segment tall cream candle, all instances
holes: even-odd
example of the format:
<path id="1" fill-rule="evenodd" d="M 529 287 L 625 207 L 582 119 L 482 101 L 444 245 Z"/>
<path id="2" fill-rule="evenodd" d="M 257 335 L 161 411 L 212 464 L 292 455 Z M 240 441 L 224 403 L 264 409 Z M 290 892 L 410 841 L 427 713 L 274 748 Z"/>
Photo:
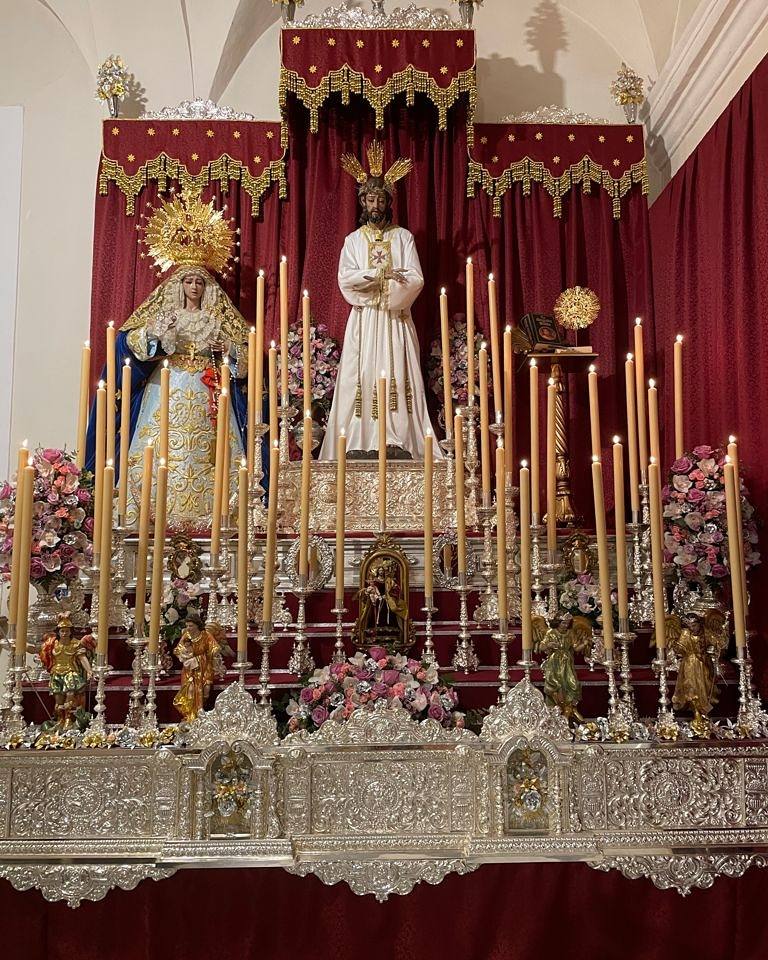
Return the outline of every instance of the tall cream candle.
<path id="1" fill-rule="evenodd" d="M 385 531 L 387 527 L 387 454 L 386 450 L 387 442 L 387 402 L 386 377 L 383 370 L 377 384 L 378 428 L 378 461 L 379 525 L 380 531 Z"/>
<path id="2" fill-rule="evenodd" d="M 34 485 L 35 467 L 28 465 L 23 468 L 16 484 L 18 488 L 16 510 L 21 510 L 18 523 L 15 522 L 14 541 L 18 540 L 19 561 L 18 563 L 16 597 L 16 641 L 15 648 L 17 660 L 24 661 L 27 645 L 31 551 L 34 505 Z"/>
<path id="3" fill-rule="evenodd" d="M 224 492 L 223 486 L 225 473 L 223 467 L 224 459 L 228 454 L 228 445 L 224 437 L 227 432 L 228 394 L 223 388 L 220 393 L 217 419 L 216 442 L 214 468 L 214 485 L 212 514 L 210 555 L 212 566 L 217 563 L 220 547 L 221 530 Z"/>
<path id="4" fill-rule="evenodd" d="M 23 514 L 25 469 L 29 462 L 29 452 L 26 439 L 19 448 L 16 478 L 16 495 L 14 516 L 12 556 L 11 565 L 11 576 L 8 605 L 8 622 L 11 627 L 17 623 L 17 608 L 21 566 L 21 532 Z"/>
<path id="5" fill-rule="evenodd" d="M 746 578 L 745 552 L 741 489 L 739 454 L 736 436 L 730 435 L 726 453 L 730 458 L 734 467 L 736 496 L 736 503 L 737 523 L 739 532 L 740 566 L 742 581 L 742 594 L 745 610 L 745 617 L 748 610 L 748 596 Z"/>
<path id="6" fill-rule="evenodd" d="M 684 442 L 684 405 L 683 382 L 683 336 L 678 333 L 674 345 L 674 412 L 675 434 L 675 459 L 683 456 L 685 451 Z"/>
<path id="7" fill-rule="evenodd" d="M 94 559 L 100 554 L 101 542 L 102 498 L 103 488 L 103 473 L 106 462 L 106 432 L 107 410 L 107 395 L 104 381 L 99 381 L 96 393 L 95 461 L 94 472 L 94 514 L 93 547 Z"/>
<path id="8" fill-rule="evenodd" d="M 497 575 L 497 593 L 499 620 L 505 622 L 508 618 L 507 577 L 506 570 L 507 557 L 506 552 L 506 497 L 505 493 L 506 485 L 506 453 L 503 447 L 497 447 L 496 452 L 496 517 Z"/>
<path id="9" fill-rule="evenodd" d="M 129 358 L 127 358 L 122 369 L 121 386 L 121 399 L 119 480 L 118 515 L 120 526 L 124 525 L 127 512 L 128 490 L 128 461 L 130 442 L 130 422 L 132 379 L 132 372 Z"/>
<path id="10" fill-rule="evenodd" d="M 106 657 L 108 646 L 109 623 L 111 608 L 111 574 L 114 484 L 115 470 L 109 458 L 104 470 L 101 533 L 100 566 L 98 597 L 99 601 L 97 639 L 97 654 Z"/>
<path id="11" fill-rule="evenodd" d="M 345 519 L 346 505 L 346 436 L 343 427 L 337 440 L 336 510 L 335 596 L 337 609 L 341 609 L 344 604 L 345 578 L 345 531 L 346 523 Z"/>
<path id="12" fill-rule="evenodd" d="M 256 327 L 251 327 L 248 334 L 247 351 L 248 359 L 247 374 L 247 467 L 249 474 L 253 474 L 254 467 L 256 410 L 257 406 L 256 393 Z"/>
<path id="13" fill-rule="evenodd" d="M 652 571 L 655 635 L 656 645 L 660 654 L 666 647 L 665 620 L 664 579 L 663 574 L 663 548 L 661 532 L 662 526 L 662 511 L 660 491 L 660 469 L 658 464 L 652 457 L 648 469 L 649 498 L 650 502 Z"/>
<path id="14" fill-rule="evenodd" d="M 279 441 L 278 410 L 277 373 L 277 354 L 276 345 L 273 340 L 270 347 L 268 363 L 269 367 L 269 423 L 270 429 L 269 434 L 270 450 L 274 443 Z"/>
<path id="15" fill-rule="evenodd" d="M 609 559 L 602 471 L 601 460 L 593 455 L 592 474 L 596 537 L 598 557 L 599 579 L 599 587 L 601 604 L 603 639 L 606 651 L 614 649 L 614 634 L 612 614 L 610 568 Z"/>
<path id="16" fill-rule="evenodd" d="M 450 340 L 447 296 L 446 289 L 442 287 L 439 301 L 440 309 L 443 388 L 444 415 L 446 427 L 446 437 L 450 438 L 453 419 L 453 409 L 451 375 L 451 347 Z"/>
<path id="17" fill-rule="evenodd" d="M 222 364 L 220 370 L 220 383 L 222 389 L 230 390 L 231 378 L 231 370 L 229 356 L 225 355 L 222 359 Z"/>
<path id="18" fill-rule="evenodd" d="M 168 475 L 168 468 L 164 460 L 160 457 L 157 472 L 152 570 L 150 606 L 150 626 L 148 642 L 148 652 L 152 655 L 157 655 L 159 642 L 162 604 L 164 591 L 163 587 L 164 557 L 166 530 Z"/>
<path id="19" fill-rule="evenodd" d="M 159 440 L 159 457 L 165 460 L 167 465 L 169 462 L 169 422 L 170 400 L 170 379 L 169 360 L 165 359 L 161 368 L 160 399 L 160 406 L 159 415 L 160 419 Z"/>
<path id="20" fill-rule="evenodd" d="M 556 383 L 551 377 L 548 382 L 547 399 L 547 547 L 552 563 L 557 547 L 557 518 L 556 471 Z"/>
<path id="21" fill-rule="evenodd" d="M 288 270 L 287 257 L 283 256 L 280 261 L 279 274 L 279 304 L 280 320 L 281 404 L 286 406 L 289 402 L 288 379 L 288 338 L 289 334 L 288 313 Z"/>
<path id="22" fill-rule="evenodd" d="M 635 321 L 634 334 L 635 355 L 634 359 L 635 377 L 636 410 L 638 439 L 638 448 L 641 474 L 643 478 L 646 474 L 649 455 L 647 433 L 646 408 L 646 391 L 644 360 L 643 329 L 639 316 Z"/>
<path id="23" fill-rule="evenodd" d="M 648 406 L 649 424 L 650 456 L 654 458 L 659 465 L 661 464 L 660 445 L 659 415 L 658 400 L 658 392 L 654 379 L 648 380 Z"/>
<path id="24" fill-rule="evenodd" d="M 424 588 L 425 598 L 428 606 L 433 597 L 434 559 L 433 524 L 434 480 L 434 461 L 433 436 L 429 430 L 425 436 L 424 447 L 424 510 L 423 515 L 424 537 Z"/>
<path id="25" fill-rule="evenodd" d="M 299 574 L 305 577 L 309 575 L 309 538 L 310 516 L 310 498 L 312 453 L 312 419 L 310 410 L 306 409 L 304 413 L 302 445 L 300 525 Z"/>
<path id="26" fill-rule="evenodd" d="M 504 438 L 505 460 L 505 471 L 508 475 L 513 472 L 514 420 L 514 354 L 512 340 L 512 327 L 507 325 L 504 333 L 503 348 L 504 370 Z"/>
<path id="27" fill-rule="evenodd" d="M 468 404 L 474 403 L 475 385 L 475 316 L 474 265 L 471 257 L 468 257 L 466 265 L 466 303 L 467 325 L 467 367 L 468 389 Z"/>
<path id="28" fill-rule="evenodd" d="M 303 405 L 305 409 L 311 410 L 312 402 L 312 389 L 311 376 L 312 372 L 311 359 L 311 313 L 309 292 L 304 289 L 302 300 L 302 350 L 303 372 Z"/>
<path id="29" fill-rule="evenodd" d="M 463 433 L 463 417 L 458 413 L 454 419 L 454 435 L 456 439 L 455 450 L 455 479 L 457 534 L 457 558 L 459 575 L 465 574 L 467 569 L 466 562 L 466 552 L 467 548 L 466 537 L 465 492 L 465 472 L 463 444 L 461 440 Z"/>
<path id="30" fill-rule="evenodd" d="M 598 388 L 598 376 L 596 368 L 594 364 L 589 366 L 588 381 L 589 408 L 590 416 L 590 425 L 592 456 L 601 458 L 601 439 L 599 405 Z"/>
<path id="31" fill-rule="evenodd" d="M 264 624 L 271 624 L 272 619 L 276 565 L 277 525 L 277 517 L 280 463 L 279 458 L 279 444 L 276 440 L 270 447 L 269 487 L 267 521 L 267 534 L 264 573 L 264 587 L 262 617 Z"/>
<path id="32" fill-rule="evenodd" d="M 494 411 L 498 420 L 498 414 L 503 412 L 503 398 L 501 378 L 501 364 L 499 334 L 498 299 L 497 284 L 492 272 L 488 279 L 489 317 L 490 334 Z"/>
<path id="33" fill-rule="evenodd" d="M 483 343 L 479 352 L 479 379 L 480 401 L 480 427 L 481 449 L 481 488 L 484 501 L 491 496 L 491 451 L 489 424 L 488 395 L 488 355 L 485 342 Z"/>
<path id="34" fill-rule="evenodd" d="M 237 556 L 237 659 L 239 663 L 245 663 L 247 656 L 248 628 L 248 526 L 249 472 L 246 458 L 242 458 L 238 474 L 238 533 Z"/>
<path id="35" fill-rule="evenodd" d="M 625 380 L 628 448 L 630 494 L 630 501 L 633 523 L 640 517 L 640 502 L 639 485 L 640 481 L 638 444 L 635 381 L 635 373 L 633 355 L 629 352 L 625 364 Z"/>
<path id="36" fill-rule="evenodd" d="M 106 409 L 107 414 L 106 427 L 106 459 L 114 461 L 116 449 L 115 445 L 116 431 L 115 425 L 116 407 L 116 332 L 113 321 L 109 321 L 106 331 Z"/>
<path id="37" fill-rule="evenodd" d="M 624 481 L 623 450 L 619 437 L 613 437 L 613 446 L 614 508 L 615 516 L 615 547 L 616 553 L 618 613 L 620 621 L 625 626 L 628 619 L 627 558 Z"/>
<path id="38" fill-rule="evenodd" d="M 265 275 L 263 270 L 259 270 L 257 278 L 256 319 L 255 334 L 255 349 L 256 359 L 254 375 L 254 386 L 256 423 L 260 425 L 263 421 L 264 340 L 265 328 Z"/>
<path id="39" fill-rule="evenodd" d="M 80 388 L 78 408 L 77 444 L 76 465 L 82 469 L 85 463 L 88 416 L 91 355 L 90 341 L 86 340 L 83 346 L 81 356 Z"/>
<path id="40" fill-rule="evenodd" d="M 532 598 L 531 589 L 532 585 L 531 566 L 531 522 L 532 518 L 531 503 L 531 475 L 525 461 L 522 461 L 520 472 L 519 487 L 520 531 L 520 576 L 522 647 L 523 651 L 529 651 L 533 648 L 532 625 Z"/>
<path id="41" fill-rule="evenodd" d="M 724 467 L 728 532 L 728 543 L 733 612 L 733 623 L 737 649 L 744 651 L 746 644 L 746 617 L 745 598 L 743 592 L 743 579 L 741 575 L 740 529 L 738 524 L 737 507 L 737 483 L 735 467 L 727 455 Z"/>
<path id="42" fill-rule="evenodd" d="M 530 423 L 530 453 L 531 457 L 530 468 L 531 516 L 533 525 L 537 525 L 540 520 L 540 446 L 539 423 L 539 399 L 538 368 L 536 360 L 531 358 L 529 368 Z"/>
<path id="43" fill-rule="evenodd" d="M 154 450 L 153 445 L 149 444 L 144 449 L 143 459 L 142 482 L 139 516 L 139 535 L 136 560 L 136 583 L 134 617 L 134 634 L 141 637 L 145 637 L 145 610 L 146 602 L 148 557 Z"/>

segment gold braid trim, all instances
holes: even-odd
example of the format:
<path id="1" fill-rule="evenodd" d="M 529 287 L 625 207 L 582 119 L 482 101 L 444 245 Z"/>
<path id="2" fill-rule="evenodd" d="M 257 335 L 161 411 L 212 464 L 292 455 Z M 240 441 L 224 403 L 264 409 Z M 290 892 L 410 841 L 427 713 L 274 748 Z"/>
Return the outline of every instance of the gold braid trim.
<path id="1" fill-rule="evenodd" d="M 405 93 L 407 106 L 413 106 L 416 93 L 426 95 L 438 110 L 440 131 L 447 130 L 447 113 L 463 93 L 468 94 L 469 106 L 467 121 L 468 142 L 472 147 L 477 92 L 476 67 L 459 72 L 446 87 L 440 86 L 429 74 L 410 65 L 394 74 L 381 86 L 376 85 L 362 73 L 346 64 L 321 78 L 318 84 L 311 86 L 295 71 L 281 66 L 279 90 L 280 109 L 285 110 L 288 93 L 293 93 L 310 112 L 310 131 L 317 134 L 319 126 L 319 108 L 335 93 L 340 93 L 343 105 L 348 105 L 351 94 L 362 96 L 374 109 L 376 129 L 384 129 L 384 109 L 399 95 Z"/>
<path id="2" fill-rule="evenodd" d="M 287 181 L 285 173 L 285 149 L 281 158 L 270 162 L 260 175 L 254 176 L 245 164 L 225 154 L 205 165 L 198 174 L 191 174 L 182 162 L 169 156 L 164 152 L 142 164 L 134 174 L 127 174 L 123 166 L 102 154 L 98 180 L 99 195 L 107 195 L 109 182 L 114 182 L 126 198 L 125 214 L 132 215 L 135 211 L 135 200 L 151 179 L 155 180 L 161 193 L 167 191 L 169 181 L 178 181 L 183 189 L 190 187 L 201 189 L 213 182 L 218 182 L 223 192 L 227 192 L 229 180 L 238 180 L 251 199 L 252 217 L 259 216 L 262 199 L 272 183 L 279 183 L 279 197 L 284 200 L 287 195 Z"/>
<path id="3" fill-rule="evenodd" d="M 646 158 L 635 163 L 617 179 L 611 176 L 610 172 L 586 155 L 582 160 L 570 166 L 563 174 L 556 176 L 540 162 L 526 157 L 507 168 L 501 176 L 493 177 L 482 164 L 470 159 L 468 170 L 467 195 L 474 198 L 477 184 L 493 199 L 493 215 L 500 218 L 502 211 L 502 198 L 511 188 L 514 183 L 522 183 L 524 196 L 530 195 L 532 182 L 541 183 L 554 200 L 554 216 L 558 218 L 562 216 L 562 199 L 575 185 L 580 183 L 585 194 L 591 193 L 591 183 L 596 183 L 612 197 L 614 219 L 621 218 L 621 200 L 637 182 L 642 185 L 642 194 L 647 195 L 649 187 Z"/>

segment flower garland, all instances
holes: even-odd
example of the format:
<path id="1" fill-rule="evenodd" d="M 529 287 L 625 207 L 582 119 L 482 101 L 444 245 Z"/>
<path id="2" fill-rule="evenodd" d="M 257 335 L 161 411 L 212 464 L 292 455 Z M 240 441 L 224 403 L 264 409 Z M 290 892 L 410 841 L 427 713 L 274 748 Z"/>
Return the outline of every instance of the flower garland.
<path id="1" fill-rule="evenodd" d="M 591 572 L 574 575 L 561 581 L 558 590 L 559 607 L 563 615 L 582 616 L 590 620 L 595 629 L 600 627 L 601 608 L 599 584 Z"/>
<path id="2" fill-rule="evenodd" d="M 673 564 L 682 579 L 705 584 L 712 589 L 721 589 L 729 574 L 727 563 L 727 530 L 724 468 L 726 451 L 701 444 L 673 463 L 668 483 L 662 491 L 664 526 L 664 562 Z M 748 570 L 760 563 L 755 512 L 748 498 L 748 492 L 742 479 L 740 485 L 745 553 L 745 565 Z"/>
<path id="3" fill-rule="evenodd" d="M 462 315 L 456 315 L 449 322 L 449 341 L 451 345 L 451 390 L 454 401 L 460 405 L 466 405 L 468 397 L 468 353 L 466 321 Z M 443 392 L 442 341 L 439 336 L 432 342 L 428 359 L 428 384 L 434 395 L 442 401 Z M 477 356 L 484 339 L 480 333 L 475 333 L 475 356 Z M 479 397 L 479 381 L 476 375 L 474 395 Z"/>
<path id="4" fill-rule="evenodd" d="M 329 720 L 339 722 L 347 720 L 355 709 L 362 707 L 371 709 L 376 702 L 381 700 L 400 705 L 416 720 L 431 718 L 448 727 L 464 727 L 464 715 L 457 710 L 458 697 L 453 687 L 440 681 L 436 665 L 389 653 L 382 647 L 371 647 L 367 653 L 361 651 L 343 663 L 335 663 L 315 671 L 300 692 L 298 700 L 291 699 L 287 707 L 289 733 L 301 729 L 316 730 Z"/>
<path id="5" fill-rule="evenodd" d="M 77 466 L 74 456 L 63 450 L 52 448 L 35 450 L 29 464 L 34 467 L 33 522 L 30 568 L 30 581 L 48 590 L 62 583 L 68 584 L 77 580 L 81 570 L 90 563 L 93 553 L 93 475 Z M 16 483 L 5 482 L 0 489 L 0 574 L 7 580 L 10 576 L 18 477 Z"/>
<path id="6" fill-rule="evenodd" d="M 325 409 L 329 408 L 335 385 L 341 353 L 338 341 L 329 335 L 327 324 L 310 322 L 310 349 L 312 376 L 312 399 Z M 291 328 L 288 337 L 288 356 L 289 392 L 292 397 L 304 398 L 303 365 L 303 342 L 301 329 Z"/>

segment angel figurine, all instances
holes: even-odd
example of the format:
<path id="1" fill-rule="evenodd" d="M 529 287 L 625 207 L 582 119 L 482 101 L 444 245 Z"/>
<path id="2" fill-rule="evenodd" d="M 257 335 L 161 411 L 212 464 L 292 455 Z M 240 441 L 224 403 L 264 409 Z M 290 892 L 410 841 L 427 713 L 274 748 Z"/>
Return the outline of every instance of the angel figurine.
<path id="1" fill-rule="evenodd" d="M 544 679 L 544 692 L 548 702 L 558 707 L 568 720 L 575 719 L 581 723 L 584 719 L 576 707 L 581 697 L 581 685 L 576 673 L 574 658 L 575 653 L 585 653 L 591 649 L 593 631 L 591 622 L 585 617 L 564 618 L 557 626 L 549 626 L 544 617 L 534 616 L 532 621 L 534 649 L 547 655 L 542 665 Z"/>
<path id="2" fill-rule="evenodd" d="M 716 684 L 717 666 L 721 653 L 728 645 L 728 633 L 724 614 L 716 609 L 710 609 L 700 616 L 692 614 L 681 617 L 670 613 L 665 619 L 665 630 L 668 643 L 675 655 L 680 658 L 676 683 L 672 703 L 676 710 L 690 708 L 695 715 L 691 725 L 695 732 L 706 735 L 709 728 L 707 717 L 718 700 Z"/>
<path id="3" fill-rule="evenodd" d="M 73 634 L 70 614 L 66 612 L 59 616 L 55 631 L 44 636 L 40 653 L 41 662 L 50 675 L 49 688 L 53 696 L 56 716 L 55 729 L 66 730 L 76 725 L 79 711 L 85 711 L 85 700 L 88 683 L 92 673 L 92 663 L 95 652 L 94 638 L 90 634 L 80 638 Z"/>

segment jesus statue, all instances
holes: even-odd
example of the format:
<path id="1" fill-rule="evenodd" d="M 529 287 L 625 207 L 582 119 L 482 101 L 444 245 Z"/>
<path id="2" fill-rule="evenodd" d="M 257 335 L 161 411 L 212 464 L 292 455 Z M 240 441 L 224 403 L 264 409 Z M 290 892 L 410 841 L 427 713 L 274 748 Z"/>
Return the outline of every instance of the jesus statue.
<path id="1" fill-rule="evenodd" d="M 421 371 L 418 338 L 409 309 L 425 284 L 412 233 L 392 223 L 392 199 L 394 184 L 411 171 L 412 161 L 399 159 L 383 174 L 383 146 L 375 140 L 368 149 L 370 173 L 366 173 L 357 158 L 345 153 L 341 165 L 359 183 L 360 228 L 346 238 L 339 265 L 338 280 L 342 294 L 352 307 L 345 331 L 342 355 L 320 460 L 336 459 L 336 440 L 343 428 L 351 458 L 375 458 L 378 450 L 378 419 L 377 380 L 384 375 L 387 382 L 387 454 L 394 459 L 423 459 L 425 433 L 432 430 Z"/>

